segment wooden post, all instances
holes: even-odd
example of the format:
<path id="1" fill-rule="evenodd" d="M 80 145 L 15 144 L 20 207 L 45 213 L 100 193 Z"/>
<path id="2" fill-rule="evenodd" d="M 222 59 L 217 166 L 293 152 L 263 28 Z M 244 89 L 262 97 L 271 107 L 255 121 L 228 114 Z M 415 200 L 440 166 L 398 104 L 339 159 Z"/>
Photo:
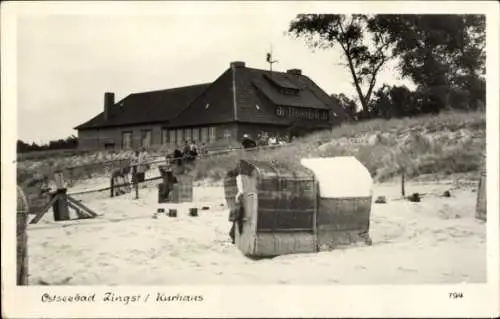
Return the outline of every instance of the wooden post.
<path id="1" fill-rule="evenodd" d="M 53 205 L 54 216 L 54 220 L 57 221 L 70 220 L 69 211 L 67 200 L 67 196 L 66 192 L 67 190 L 64 186 L 64 177 L 62 171 L 55 171 L 54 178 L 57 189 L 53 196 L 57 198 Z"/>
<path id="2" fill-rule="evenodd" d="M 68 220 L 70 219 L 68 206 L 67 199 L 66 189 L 58 189 L 53 196 L 57 196 L 56 200 L 53 205 L 54 216 L 54 220 L 57 221 L 61 221 Z"/>
<path id="3" fill-rule="evenodd" d="M 110 196 L 111 198 L 114 197 L 114 177 L 112 176 L 110 180 Z"/>
<path id="4" fill-rule="evenodd" d="M 29 209 L 29 205 L 24 193 L 21 187 L 17 186 L 17 232 L 17 277 L 17 285 L 28 285 L 28 275 L 27 232 L 27 224 Z"/>
<path id="5" fill-rule="evenodd" d="M 402 171 L 401 182 L 401 191 L 402 197 L 405 197 L 405 171 L 403 167 Z"/>
<path id="6" fill-rule="evenodd" d="M 133 166 L 133 177 L 134 181 L 135 195 L 136 193 L 135 199 L 139 199 L 139 192 L 137 171 L 137 166 Z"/>
<path id="7" fill-rule="evenodd" d="M 59 170 L 54 172 L 54 178 L 56 186 L 58 190 L 61 189 L 65 189 L 64 182 L 64 177 L 62 171 Z"/>
<path id="8" fill-rule="evenodd" d="M 484 156 L 480 173 L 480 177 L 477 191 L 476 210 L 475 217 L 486 222 L 487 220 L 487 207 L 486 201 L 487 203 L 486 194 L 487 190 L 486 179 L 487 179 L 486 172 L 486 159 Z"/>

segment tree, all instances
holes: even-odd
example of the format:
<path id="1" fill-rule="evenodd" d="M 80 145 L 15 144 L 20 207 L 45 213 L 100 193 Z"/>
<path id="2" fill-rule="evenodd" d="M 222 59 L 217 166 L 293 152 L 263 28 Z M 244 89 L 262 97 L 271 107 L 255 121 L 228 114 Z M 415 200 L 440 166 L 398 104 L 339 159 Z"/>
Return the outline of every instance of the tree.
<path id="1" fill-rule="evenodd" d="M 17 152 L 21 153 L 25 152 L 45 150 L 69 149 L 77 148 L 78 144 L 78 138 L 73 135 L 65 139 L 52 140 L 47 144 L 39 145 L 34 142 L 28 144 L 19 139 L 17 142 Z"/>
<path id="2" fill-rule="evenodd" d="M 348 116 L 351 119 L 355 119 L 358 108 L 354 100 L 351 99 L 341 92 L 340 94 L 333 94 L 330 96 L 335 102 L 339 104 Z"/>
<path id="3" fill-rule="evenodd" d="M 379 32 L 377 24 L 372 22 L 374 18 L 363 15 L 309 14 L 301 14 L 291 21 L 288 31 L 291 35 L 305 40 L 307 45 L 311 48 L 327 49 L 335 47 L 340 47 L 347 61 L 345 65 L 350 71 L 358 97 L 364 112 L 368 112 L 373 90 L 376 83 L 377 76 L 383 65 L 391 58 L 389 41 L 387 32 Z M 363 85 L 366 90 L 363 92 Z"/>
<path id="4" fill-rule="evenodd" d="M 420 112 L 420 107 L 418 103 L 418 93 L 410 91 L 406 86 L 391 86 L 384 84 L 380 89 L 375 92 L 374 96 L 374 100 L 370 108 L 375 118 L 376 117 L 381 117 L 386 118 L 410 116 L 414 115 Z"/>
<path id="5" fill-rule="evenodd" d="M 485 66 L 485 15 L 472 15 L 434 14 L 432 15 L 377 15 L 370 21 L 392 46 L 392 54 L 399 57 L 399 67 L 403 76 L 411 78 L 427 96 L 429 108 L 438 110 L 449 105 L 452 92 L 454 88 L 464 91 L 468 91 L 467 100 L 469 107 L 475 108 L 485 100 L 484 80 Z"/>

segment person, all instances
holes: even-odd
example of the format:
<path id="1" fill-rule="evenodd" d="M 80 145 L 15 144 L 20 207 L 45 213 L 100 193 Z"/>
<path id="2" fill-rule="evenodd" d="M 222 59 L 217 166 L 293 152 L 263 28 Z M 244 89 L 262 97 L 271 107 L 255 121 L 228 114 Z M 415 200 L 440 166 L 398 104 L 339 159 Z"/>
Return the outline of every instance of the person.
<path id="1" fill-rule="evenodd" d="M 176 147 L 173 154 L 173 158 L 174 162 L 176 165 L 176 172 L 180 174 L 182 173 L 183 169 L 183 154 L 181 150 L 180 149 L 179 145 L 176 145 Z"/>
<path id="2" fill-rule="evenodd" d="M 198 151 L 196 146 L 194 142 L 191 142 L 190 149 L 190 153 L 192 161 L 193 161 L 197 158 L 198 154 Z"/>
<path id="3" fill-rule="evenodd" d="M 277 143 L 277 138 L 275 136 L 271 136 L 268 141 L 269 141 L 268 144 L 271 145 L 276 145 Z"/>
<path id="4" fill-rule="evenodd" d="M 173 175 L 172 169 L 170 166 L 166 166 L 164 171 L 160 166 L 161 175 L 163 179 L 163 191 L 161 195 L 161 197 L 167 201 L 169 200 L 170 193 L 171 193 L 174 188 L 174 184 L 178 182 L 177 178 Z"/>
<path id="5" fill-rule="evenodd" d="M 141 148 L 135 152 L 134 162 L 135 166 L 135 179 L 134 181 L 138 183 L 143 182 L 145 179 L 145 173 L 146 169 L 145 160 L 145 156 L 143 148 Z"/>
<path id="6" fill-rule="evenodd" d="M 258 145 L 261 146 L 267 146 L 269 143 L 269 137 L 267 133 L 268 132 L 263 132 L 265 133 L 259 134 L 258 139 Z"/>
<path id="7" fill-rule="evenodd" d="M 186 139 L 183 151 L 185 158 L 188 159 L 190 158 L 190 151 L 191 149 L 188 141 Z"/>
<path id="8" fill-rule="evenodd" d="M 173 157 L 175 162 L 178 166 L 181 166 L 182 164 L 182 160 L 183 154 L 181 150 L 180 149 L 179 145 L 176 145 L 176 147 L 173 153 Z"/>
<path id="9" fill-rule="evenodd" d="M 200 153 L 203 155 L 209 154 L 208 153 L 206 146 L 206 143 L 202 143 L 202 145 L 200 149 Z"/>
<path id="10" fill-rule="evenodd" d="M 130 187 L 128 177 L 129 172 L 130 174 L 130 165 L 126 164 L 112 171 L 111 176 L 111 197 L 121 195 L 130 192 Z"/>
<path id="11" fill-rule="evenodd" d="M 244 134 L 242 140 L 241 145 L 242 143 L 243 148 L 247 149 L 250 148 L 255 148 L 256 146 L 256 142 L 250 138 L 248 134 Z"/>
<path id="12" fill-rule="evenodd" d="M 241 171 L 239 166 L 229 171 L 226 177 L 225 183 L 225 187 L 230 188 L 236 187 L 236 193 L 233 198 L 229 197 L 228 199 L 229 215 L 229 221 L 232 223 L 229 235 L 233 244 L 235 244 L 235 232 L 236 226 L 240 226 L 239 227 L 240 234 L 242 230 L 240 222 L 243 216 L 243 185 Z"/>

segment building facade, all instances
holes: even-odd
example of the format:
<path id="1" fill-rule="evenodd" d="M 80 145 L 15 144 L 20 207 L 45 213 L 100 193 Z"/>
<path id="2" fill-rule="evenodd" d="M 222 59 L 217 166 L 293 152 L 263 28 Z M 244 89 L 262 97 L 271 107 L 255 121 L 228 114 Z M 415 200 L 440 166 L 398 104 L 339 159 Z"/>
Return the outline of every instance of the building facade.
<path id="1" fill-rule="evenodd" d="M 259 134 L 271 136 L 290 136 L 299 131 L 308 131 L 329 128 L 345 120 L 346 115 L 342 108 L 311 80 L 295 68 L 286 72 L 274 72 L 246 67 L 244 62 L 232 62 L 229 68 L 218 77 L 215 82 L 165 90 L 131 94 L 115 104 L 113 93 L 105 93 L 103 112 L 77 127 L 79 140 L 79 147 L 83 149 L 131 149 L 141 147 L 149 148 L 153 147 L 181 145 L 186 141 L 193 141 L 198 144 L 205 143 L 208 147 L 219 148 L 237 145 L 245 133 L 255 138 Z"/>

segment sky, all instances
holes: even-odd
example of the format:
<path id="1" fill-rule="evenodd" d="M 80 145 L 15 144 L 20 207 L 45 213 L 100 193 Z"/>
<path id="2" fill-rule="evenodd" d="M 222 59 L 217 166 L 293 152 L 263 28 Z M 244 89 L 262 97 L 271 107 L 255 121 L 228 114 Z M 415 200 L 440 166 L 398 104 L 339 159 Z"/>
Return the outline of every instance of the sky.
<path id="1" fill-rule="evenodd" d="M 355 92 L 349 72 L 342 64 L 345 60 L 340 51 L 334 49 L 314 52 L 305 46 L 303 39 L 294 39 L 286 34 L 290 21 L 299 13 L 309 12 L 308 4 L 304 2 L 280 3 L 242 3 L 224 4 L 171 2 L 159 9 L 125 11 L 116 6 L 106 9 L 84 11 L 64 10 L 41 14 L 34 11 L 19 15 L 17 26 L 17 110 L 18 138 L 30 142 L 45 143 L 53 139 L 65 138 L 72 134 L 77 135 L 74 127 L 88 120 L 103 110 L 104 92 L 114 92 L 117 101 L 134 92 L 158 90 L 213 81 L 228 68 L 231 61 L 244 61 L 248 67 L 269 69 L 264 57 L 272 45 L 274 58 L 280 61 L 273 65 L 273 70 L 282 71 L 293 68 L 299 68 L 329 94 L 340 93 L 355 97 Z M 381 72 L 377 85 L 409 83 L 400 79 L 391 64 Z"/>

